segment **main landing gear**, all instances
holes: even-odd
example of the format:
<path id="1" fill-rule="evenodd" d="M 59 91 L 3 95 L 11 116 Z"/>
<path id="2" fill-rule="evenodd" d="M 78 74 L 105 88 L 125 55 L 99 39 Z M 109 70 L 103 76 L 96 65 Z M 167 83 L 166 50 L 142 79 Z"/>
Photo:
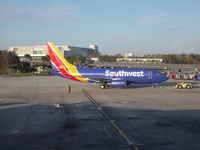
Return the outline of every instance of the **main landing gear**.
<path id="1" fill-rule="evenodd" d="M 101 89 L 105 89 L 106 86 L 105 85 L 101 85 L 100 87 Z"/>
<path id="2" fill-rule="evenodd" d="M 101 84 L 100 88 L 103 89 L 108 88 L 110 86 L 107 84 Z"/>
<path id="3" fill-rule="evenodd" d="M 160 84 L 156 83 L 153 83 L 152 86 L 152 88 L 154 88 Z"/>

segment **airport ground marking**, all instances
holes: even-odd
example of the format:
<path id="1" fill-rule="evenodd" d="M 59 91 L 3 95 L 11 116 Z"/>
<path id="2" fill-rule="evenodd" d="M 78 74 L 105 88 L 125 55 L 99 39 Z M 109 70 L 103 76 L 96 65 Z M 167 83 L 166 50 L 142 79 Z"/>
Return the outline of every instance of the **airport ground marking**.
<path id="1" fill-rule="evenodd" d="M 130 128 L 132 127 L 128 127 L 129 131 L 133 133 L 138 139 L 139 137 L 136 132 L 132 129 Z"/>
<path id="2" fill-rule="evenodd" d="M 25 103 L 23 104 L 16 104 L 10 105 L 0 106 L 0 110 L 5 109 L 16 108 L 21 107 L 30 106 L 34 104 L 32 103 Z"/>
<path id="3" fill-rule="evenodd" d="M 111 118 L 103 109 L 93 98 L 85 89 L 82 89 L 82 91 L 95 106 L 95 107 L 100 108 L 102 109 L 97 109 L 111 125 L 122 139 L 126 141 L 129 146 L 134 150 L 141 150 L 141 145 L 143 144 L 138 144 L 134 141 L 138 141 L 133 139 L 134 138 L 129 138 L 119 126 L 114 119 Z"/>
<path id="4" fill-rule="evenodd" d="M 109 131 L 110 130 L 107 130 L 104 126 L 104 129 L 107 134 L 109 138 L 112 138 L 112 136 Z"/>

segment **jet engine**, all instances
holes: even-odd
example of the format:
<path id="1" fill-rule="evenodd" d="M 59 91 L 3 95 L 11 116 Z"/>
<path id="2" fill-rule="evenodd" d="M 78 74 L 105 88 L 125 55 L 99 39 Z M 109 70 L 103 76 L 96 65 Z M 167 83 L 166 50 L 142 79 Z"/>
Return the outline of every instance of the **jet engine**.
<path id="1" fill-rule="evenodd" d="M 111 87 L 125 87 L 127 85 L 126 80 L 119 78 L 113 78 L 111 83 L 110 84 Z"/>

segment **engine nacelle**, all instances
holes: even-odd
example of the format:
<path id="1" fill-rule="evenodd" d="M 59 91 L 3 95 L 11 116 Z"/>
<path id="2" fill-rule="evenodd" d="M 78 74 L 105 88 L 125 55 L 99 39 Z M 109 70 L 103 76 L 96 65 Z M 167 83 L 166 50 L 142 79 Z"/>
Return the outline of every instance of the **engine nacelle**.
<path id="1" fill-rule="evenodd" d="M 127 85 L 126 80 L 118 78 L 113 78 L 111 83 L 110 86 L 113 87 L 125 87 Z"/>

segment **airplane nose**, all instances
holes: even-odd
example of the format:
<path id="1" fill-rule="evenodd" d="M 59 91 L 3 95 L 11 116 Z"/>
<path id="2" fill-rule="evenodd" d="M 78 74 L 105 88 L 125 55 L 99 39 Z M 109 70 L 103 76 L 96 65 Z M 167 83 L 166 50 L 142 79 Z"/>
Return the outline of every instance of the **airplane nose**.
<path id="1" fill-rule="evenodd" d="M 166 75 L 162 74 L 160 77 L 160 81 L 162 82 L 168 80 L 169 79 Z"/>

